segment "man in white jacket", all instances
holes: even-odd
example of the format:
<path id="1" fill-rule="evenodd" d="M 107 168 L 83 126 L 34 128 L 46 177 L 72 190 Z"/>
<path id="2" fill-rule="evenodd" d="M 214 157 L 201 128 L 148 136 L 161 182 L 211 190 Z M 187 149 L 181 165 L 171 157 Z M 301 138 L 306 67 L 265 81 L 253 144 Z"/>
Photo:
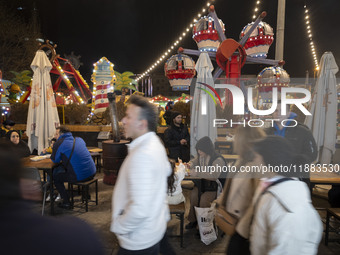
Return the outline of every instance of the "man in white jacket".
<path id="1" fill-rule="evenodd" d="M 165 149 L 155 132 L 157 125 L 157 118 L 158 116 L 156 108 L 144 98 L 139 96 L 132 96 L 129 100 L 126 115 L 122 121 L 126 137 L 134 139 L 128 146 L 128 154 L 120 169 L 117 181 L 114 189 L 112 201 L 112 216 L 111 231 L 115 233 L 119 241 L 120 247 L 117 255 L 128 254 L 146 254 L 148 255 L 159 254 L 160 242 L 166 232 L 167 222 L 170 218 L 168 206 L 166 199 L 167 187 L 167 178 L 171 173 L 171 169 Z"/>

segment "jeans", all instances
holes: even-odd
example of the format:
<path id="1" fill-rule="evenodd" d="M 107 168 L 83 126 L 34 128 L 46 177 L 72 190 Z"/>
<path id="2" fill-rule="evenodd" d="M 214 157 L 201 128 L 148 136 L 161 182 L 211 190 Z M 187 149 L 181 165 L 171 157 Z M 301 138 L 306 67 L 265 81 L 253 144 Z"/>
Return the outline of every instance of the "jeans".
<path id="1" fill-rule="evenodd" d="M 127 250 L 121 247 L 119 249 L 117 255 L 159 255 L 160 249 L 160 241 L 153 246 L 152 247 L 141 250 Z"/>
<path id="2" fill-rule="evenodd" d="M 64 183 L 65 182 L 76 182 L 77 180 L 76 176 L 74 172 L 69 170 L 65 172 L 65 168 L 61 165 L 60 165 L 53 169 L 53 180 L 54 184 L 60 195 L 63 200 L 64 203 L 70 203 L 70 198 L 68 193 L 65 188 Z"/>
<path id="3" fill-rule="evenodd" d="M 226 254 L 229 255 L 250 255 L 249 240 L 243 237 L 239 234 L 236 232 L 231 236 L 227 249 Z"/>

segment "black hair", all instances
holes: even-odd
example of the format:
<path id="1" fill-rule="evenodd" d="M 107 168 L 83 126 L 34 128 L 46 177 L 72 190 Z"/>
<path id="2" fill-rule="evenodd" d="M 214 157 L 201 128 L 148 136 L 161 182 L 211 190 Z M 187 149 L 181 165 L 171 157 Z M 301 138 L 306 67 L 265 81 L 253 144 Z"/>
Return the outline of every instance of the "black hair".
<path id="1" fill-rule="evenodd" d="M 71 132 L 69 128 L 67 126 L 63 126 L 63 125 L 58 127 L 55 129 L 59 129 L 59 133 L 62 134 L 66 133 Z"/>
<path id="2" fill-rule="evenodd" d="M 169 157 L 170 166 L 171 164 L 172 172 L 170 176 L 169 176 L 167 180 L 168 184 L 168 193 L 171 194 L 175 191 L 175 185 L 174 187 L 175 177 L 175 173 L 176 161 L 174 159 L 170 159 Z"/>
<path id="3" fill-rule="evenodd" d="M 146 98 L 136 95 L 132 95 L 127 102 L 128 104 L 132 104 L 137 106 L 141 108 L 139 119 L 142 120 L 147 120 L 148 124 L 148 130 L 156 132 L 158 119 L 158 111 L 155 105 L 151 104 Z"/>
<path id="4" fill-rule="evenodd" d="M 290 141 L 283 137 L 274 135 L 270 135 L 270 136 L 250 142 L 252 149 L 257 153 L 261 155 L 265 164 L 267 165 L 283 167 L 285 166 L 290 168 L 295 165 L 302 165 L 307 163 L 307 157 L 302 154 L 296 154 L 293 146 Z M 295 175 L 293 170 L 289 172 L 280 172 L 280 175 Z"/>
<path id="5" fill-rule="evenodd" d="M 11 130 L 7 132 L 6 135 L 6 137 L 9 141 L 13 132 L 14 132 L 18 133 L 20 141 L 22 137 L 21 136 L 21 132 L 17 130 Z"/>

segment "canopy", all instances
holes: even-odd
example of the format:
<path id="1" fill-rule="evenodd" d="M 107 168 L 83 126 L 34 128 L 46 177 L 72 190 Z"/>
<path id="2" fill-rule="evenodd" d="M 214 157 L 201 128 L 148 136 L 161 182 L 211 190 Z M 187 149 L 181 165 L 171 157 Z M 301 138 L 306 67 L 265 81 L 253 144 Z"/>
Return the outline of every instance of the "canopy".
<path id="1" fill-rule="evenodd" d="M 191 113 L 191 123 L 190 127 L 191 139 L 190 144 L 191 148 L 191 154 L 195 156 L 196 155 L 196 151 L 195 147 L 198 140 L 205 136 L 209 136 L 214 144 L 216 137 L 216 128 L 213 127 L 213 121 L 216 117 L 216 107 L 214 103 L 214 99 L 210 98 L 212 88 L 214 91 L 214 83 L 212 75 L 213 67 L 211 61 L 207 52 L 202 52 L 196 64 L 197 80 L 194 88 L 194 93 L 192 106 Z"/>
<path id="2" fill-rule="evenodd" d="M 26 131 L 28 138 L 28 145 L 31 151 L 37 149 L 39 155 L 43 149 L 49 146 L 49 140 L 54 136 L 57 126 L 59 126 L 59 118 L 51 82 L 50 73 L 52 66 L 44 51 L 38 50 L 31 64 L 31 67 L 34 73 L 33 78 L 30 99 L 28 114 Z"/>
<path id="3" fill-rule="evenodd" d="M 305 123 L 311 130 L 316 141 L 319 151 L 318 161 L 322 164 L 328 164 L 331 162 L 331 158 L 335 151 L 335 147 L 337 130 L 337 100 L 336 79 L 335 75 L 338 71 L 338 67 L 335 61 L 333 54 L 330 52 L 325 52 L 322 57 L 320 63 L 320 70 L 318 75 L 310 109 L 312 115 L 306 117 Z"/>

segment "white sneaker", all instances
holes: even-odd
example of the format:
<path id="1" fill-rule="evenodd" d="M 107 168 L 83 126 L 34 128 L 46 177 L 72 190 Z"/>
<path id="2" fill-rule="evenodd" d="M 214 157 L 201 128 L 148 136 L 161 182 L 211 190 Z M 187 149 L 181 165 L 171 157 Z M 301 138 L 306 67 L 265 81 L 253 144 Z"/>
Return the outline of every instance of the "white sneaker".
<path id="1" fill-rule="evenodd" d="M 50 202 L 50 193 L 46 198 L 45 200 L 46 202 Z"/>
<path id="2" fill-rule="evenodd" d="M 55 201 L 60 201 L 61 199 L 61 197 L 59 193 L 58 192 L 57 198 L 56 196 Z"/>

